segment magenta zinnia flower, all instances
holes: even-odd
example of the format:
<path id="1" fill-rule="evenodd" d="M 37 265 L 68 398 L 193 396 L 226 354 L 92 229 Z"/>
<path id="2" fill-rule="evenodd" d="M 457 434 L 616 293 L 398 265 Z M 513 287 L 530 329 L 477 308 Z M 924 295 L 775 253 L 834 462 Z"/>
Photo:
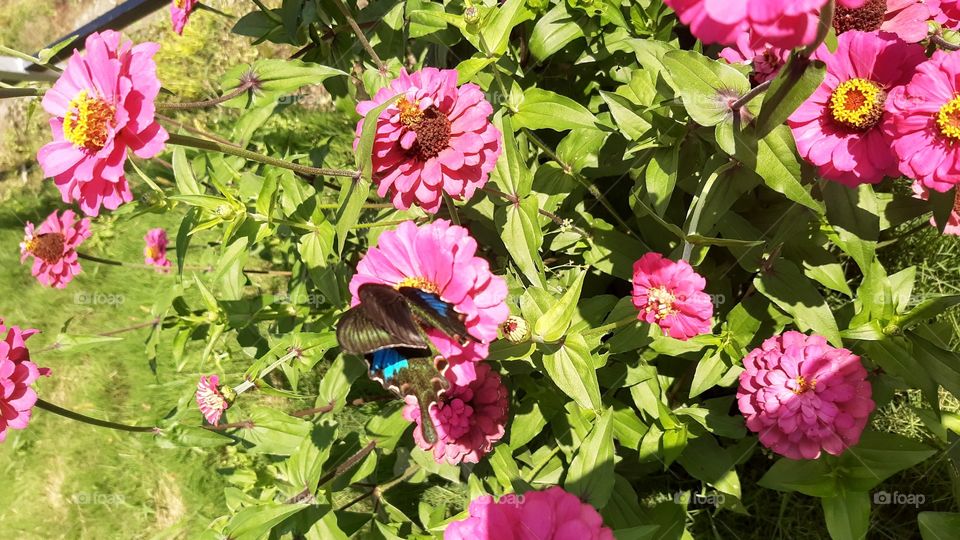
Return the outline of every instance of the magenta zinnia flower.
<path id="1" fill-rule="evenodd" d="M 823 336 L 809 336 L 793 330 L 765 340 L 760 347 L 751 351 L 743 361 L 745 371 L 740 376 L 740 386 L 737 394 L 739 407 L 749 429 L 759 434 L 760 442 L 775 452 L 792 459 L 817 459 L 822 449 L 833 455 L 840 455 L 847 447 L 856 445 L 875 405 L 871 397 L 872 390 L 859 357 L 848 350 L 831 347 Z"/>
<path id="2" fill-rule="evenodd" d="M 219 385 L 219 379 L 218 375 L 212 375 L 208 376 L 201 376 L 196 389 L 195 398 L 201 412 L 205 419 L 214 426 L 218 425 L 224 411 L 229 408 L 230 403 L 225 396 Z"/>
<path id="3" fill-rule="evenodd" d="M 907 85 L 892 92 L 886 103 L 886 110 L 893 117 L 884 126 L 899 164 L 899 171 L 912 179 L 920 181 L 924 187 L 941 192 L 947 192 L 960 182 L 960 94 L 960 54 L 937 50 L 930 59 L 916 68 L 916 73 Z"/>
<path id="4" fill-rule="evenodd" d="M 159 269 L 168 269 L 171 265 L 171 261 L 167 259 L 168 236 L 163 228 L 153 228 L 144 237 L 145 243 L 144 252 L 145 264 L 155 266 Z"/>
<path id="5" fill-rule="evenodd" d="M 402 223 L 394 230 L 381 233 L 377 246 L 370 248 L 358 265 L 349 287 L 353 297 L 352 306 L 360 303 L 356 292 L 365 282 L 414 287 L 437 294 L 442 300 L 453 305 L 455 311 L 461 315 L 469 332 L 477 341 L 463 346 L 436 330 L 429 331 L 428 335 L 440 354 L 451 363 L 451 369 L 467 369 L 459 376 L 468 381 L 471 363 L 487 358 L 489 344 L 497 338 L 498 325 L 505 321 L 509 314 L 509 309 L 505 302 L 507 291 L 506 281 L 492 274 L 487 261 L 476 256 L 477 244 L 464 227 L 452 225 L 446 220 L 439 220 L 418 227 L 412 220 Z"/>
<path id="6" fill-rule="evenodd" d="M 757 42 L 785 49 L 790 49 L 812 43 L 816 36 L 820 9 L 827 0 L 664 0 L 664 3 L 675 10 L 682 23 L 688 25 L 693 35 L 705 43 L 735 44 L 739 36 L 746 32 L 751 32 Z"/>
<path id="7" fill-rule="evenodd" d="M 440 206 L 443 191 L 456 199 L 468 199 L 486 183 L 501 151 L 500 132 L 488 119 L 493 110 L 480 88 L 472 83 L 457 87 L 457 70 L 424 69 L 409 75 L 404 71 L 386 87 L 381 89 L 372 100 L 360 102 L 356 109 L 361 116 L 397 95 L 402 96 L 379 115 L 373 149 L 373 172 L 379 196 L 384 197 L 390 193 L 394 204 L 398 209 L 407 209 L 415 203 L 429 213 L 436 213 Z M 357 125 L 354 147 L 358 147 L 363 121 Z"/>
<path id="8" fill-rule="evenodd" d="M 656 324 L 669 336 L 681 340 L 685 340 L 698 335 L 711 332 L 713 307 L 711 297 L 703 292 L 706 285 L 705 279 L 693 270 L 689 263 L 683 260 L 676 262 L 670 260 L 657 253 L 650 252 L 634 263 L 633 284 L 633 303 L 639 310 L 638 319 L 651 324 Z"/>
<path id="9" fill-rule="evenodd" d="M 928 23 L 933 17 L 933 12 L 927 4 L 920 0 L 868 0 L 862 7 L 853 9 L 849 8 L 838 7 L 834 19 L 833 26 L 838 34 L 853 31 L 874 32 L 878 30 L 895 34 L 908 43 L 916 43 L 925 39 L 929 32 Z"/>
<path id="10" fill-rule="evenodd" d="M 960 26 L 960 0 L 927 0 L 936 21 L 940 23 L 947 28 L 955 30 Z"/>
<path id="11" fill-rule="evenodd" d="M 720 57 L 732 64 L 739 64 L 750 65 L 753 70 L 752 80 L 757 84 L 765 82 L 775 77 L 786 62 L 790 54 L 790 50 L 774 47 L 764 44 L 749 33 L 745 32 L 738 36 L 734 47 L 726 47 L 719 53 Z"/>
<path id="12" fill-rule="evenodd" d="M 8 429 L 26 429 L 31 417 L 32 409 L 38 398 L 36 392 L 31 386 L 46 370 L 37 367 L 31 360 L 29 352 L 25 344 L 25 340 L 39 331 L 32 329 L 22 329 L 17 326 L 6 327 L 0 318 L 0 334 L 6 334 L 0 344 L 0 443 L 6 439 Z"/>
<path id="13" fill-rule="evenodd" d="M 543 491 L 529 491 L 521 495 L 511 494 L 505 495 L 495 502 L 492 496 L 487 495 L 479 497 L 471 502 L 469 508 L 469 517 L 463 520 L 450 523 L 443 534 L 445 540 L 615 540 L 612 530 L 604 525 L 602 518 L 595 508 L 557 486 L 553 486 Z"/>
<path id="14" fill-rule="evenodd" d="M 64 202 L 78 202 L 83 212 L 91 216 L 98 216 L 101 206 L 113 210 L 133 197 L 123 172 L 128 150 L 142 158 L 150 158 L 161 152 L 168 137 L 167 132 L 156 122 L 154 101 L 160 88 L 153 56 L 159 47 L 157 43 L 145 43 L 134 46 L 128 41 L 121 41 L 121 35 L 113 31 L 91 34 L 86 41 L 86 56 L 75 51 L 61 77 L 45 95 L 41 104 L 52 117 L 50 124 L 54 140 L 40 149 L 37 157 L 46 177 L 53 177 Z"/>
<path id="15" fill-rule="evenodd" d="M 954 205 L 945 227 L 943 233 L 949 235 L 960 236 L 960 188 L 955 193 Z M 929 197 L 929 190 L 924 187 L 920 182 L 916 181 L 911 186 L 916 198 L 927 200 Z M 931 226 L 938 228 L 935 217 L 931 217 L 930 222 Z"/>
<path id="16" fill-rule="evenodd" d="M 62 216 L 58 216 L 56 211 L 50 214 L 40 226 L 36 227 L 30 222 L 26 223 L 24 241 L 20 244 L 21 254 L 21 265 L 29 256 L 33 256 L 32 274 L 42 285 L 63 289 L 82 270 L 78 260 L 77 248 L 83 241 L 91 236 L 90 220 L 86 218 L 76 220 L 76 214 L 70 210 L 65 210 Z"/>
<path id="17" fill-rule="evenodd" d="M 813 56 L 827 64 L 827 74 L 822 84 L 788 120 L 794 135 L 799 153 L 809 162 L 817 166 L 821 177 L 851 186 L 880 182 L 885 176 L 898 175 L 896 157 L 890 152 L 890 141 L 885 132 L 884 123 L 890 119 L 884 112 L 884 104 L 889 93 L 909 81 L 917 65 L 925 60 L 922 46 L 907 43 L 892 34 L 851 31 L 839 36 L 836 52 L 832 53 L 822 45 Z"/>
<path id="18" fill-rule="evenodd" d="M 173 0 L 170 7 L 171 21 L 175 32 L 182 35 L 184 29 L 189 20 L 190 15 L 197 1 L 198 0 Z"/>
<path id="19" fill-rule="evenodd" d="M 420 407 L 415 397 L 407 396 L 403 414 L 405 418 L 418 424 L 413 432 L 416 443 L 423 449 L 432 451 L 435 460 L 439 463 L 459 464 L 463 462 L 478 463 L 481 458 L 492 450 L 493 445 L 503 437 L 508 414 L 508 395 L 506 387 L 502 386 L 500 376 L 486 363 L 478 363 L 475 367 L 475 379 L 465 382 L 459 381 L 454 370 L 447 370 L 445 375 L 450 382 L 450 388 L 442 393 L 435 403 L 430 404 L 430 415 L 437 432 L 437 441 L 434 445 L 425 441 L 422 432 Z"/>

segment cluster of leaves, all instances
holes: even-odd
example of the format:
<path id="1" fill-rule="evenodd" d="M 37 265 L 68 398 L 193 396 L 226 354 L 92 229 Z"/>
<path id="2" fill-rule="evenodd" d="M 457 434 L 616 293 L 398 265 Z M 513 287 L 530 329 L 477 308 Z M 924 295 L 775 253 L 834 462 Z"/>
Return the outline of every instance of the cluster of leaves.
<path id="1" fill-rule="evenodd" d="M 257 73 L 260 88 L 227 104 L 243 111 L 230 139 L 288 159 L 307 158 L 318 166 L 341 167 L 320 142 L 310 156 L 282 155 L 283 149 L 256 142 L 253 134 L 305 84 L 323 84 L 346 114 L 403 70 L 429 66 L 458 69 L 460 83 L 473 82 L 486 91 L 505 145 L 487 191 L 457 205 L 458 218 L 477 239 L 495 271 L 509 280 L 511 311 L 530 322 L 534 339 L 525 344 L 494 343 L 489 360 L 497 364 L 511 393 L 508 434 L 479 465 L 441 466 L 415 445 L 397 402 L 351 405 L 379 394 L 360 359 L 339 355 L 332 327 L 349 302 L 347 284 L 357 260 L 382 232 L 401 219 L 431 219 L 420 211 L 377 207 L 369 176 L 373 130 L 365 129 L 356 155 L 361 180 L 329 182 L 208 152 L 173 152 L 174 190 L 156 189 L 144 204 L 161 211 L 175 203 L 190 207 L 175 240 L 181 274 L 192 238 L 204 231 L 218 236 L 222 252 L 213 272 L 183 283 L 153 309 L 166 322 L 150 338 L 151 354 L 162 337 L 173 339 L 175 362 L 204 364 L 223 350 L 238 350 L 251 359 L 250 378 L 293 348 L 304 351 L 259 391 L 291 402 L 314 398 L 313 410 L 293 415 L 244 396 L 230 412 L 231 430 L 199 430 L 188 394 L 165 421 L 162 444 L 241 449 L 227 495 L 229 512 L 212 527 L 233 538 L 296 536 L 330 539 L 362 534 L 374 538 L 426 538 L 438 535 L 472 497 L 560 485 L 597 507 L 618 538 L 682 538 L 686 530 L 690 492 L 718 495 L 718 511 L 744 513 L 743 491 L 768 489 L 820 497 L 828 530 L 834 538 L 862 538 L 869 527 L 870 492 L 891 475 L 927 460 L 956 460 L 957 416 L 940 410 L 939 387 L 960 396 L 960 360 L 943 329 L 929 320 L 960 301 L 960 297 L 916 298 L 913 268 L 885 269 L 876 250 L 897 241 L 899 226 L 949 211 L 952 197 L 920 201 L 886 184 L 853 189 L 818 180 L 797 155 L 785 118 L 820 84 L 824 67 L 795 56 L 765 95 L 739 109 L 730 106 L 752 89 L 745 69 L 713 60 L 679 39 L 674 16 L 658 1 L 512 0 L 474 4 L 379 0 L 353 12 L 387 71 L 365 56 L 335 0 L 285 0 L 280 8 L 253 11 L 236 22 L 235 33 L 291 47 L 297 60 L 263 60 L 231 70 L 222 77 L 222 92 L 238 87 L 245 73 Z M 773 460 L 748 432 L 733 400 L 744 356 L 761 341 L 785 329 L 816 333 L 863 356 L 879 407 L 903 390 L 919 388 L 929 406 L 920 415 L 932 435 L 924 443 L 868 428 L 857 448 L 813 461 Z M 690 261 L 706 279 L 715 304 L 715 333 L 681 342 L 635 320 L 629 292 L 633 261 L 651 250 Z M 243 268 L 256 260 L 291 270 L 282 299 L 257 294 Z M 957 516 L 927 513 L 918 518 L 923 535 L 946 537 Z M 769 470 L 756 485 L 742 486 L 737 468 L 758 456 Z M 199 356 L 187 352 L 190 342 L 204 343 Z M 667 470 L 677 481 L 655 483 Z M 348 145 L 354 134 L 347 127 L 340 136 Z"/>

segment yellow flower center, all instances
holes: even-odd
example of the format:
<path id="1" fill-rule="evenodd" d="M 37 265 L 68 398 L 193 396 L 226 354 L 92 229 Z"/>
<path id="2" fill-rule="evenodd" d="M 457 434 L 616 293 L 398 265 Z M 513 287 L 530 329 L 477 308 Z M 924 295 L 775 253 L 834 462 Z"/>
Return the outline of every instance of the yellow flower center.
<path id="1" fill-rule="evenodd" d="M 46 233 L 26 239 L 25 248 L 27 252 L 48 263 L 53 264 L 59 261 L 63 256 L 65 244 L 65 236 L 61 233 Z"/>
<path id="2" fill-rule="evenodd" d="M 675 295 L 669 291 L 664 287 L 651 288 L 648 292 L 648 301 L 645 309 L 649 312 L 653 313 L 657 320 L 661 320 L 672 314 L 677 313 L 673 306 L 676 299 Z"/>
<path id="3" fill-rule="evenodd" d="M 149 258 L 156 260 L 161 257 L 161 250 L 156 246 L 150 245 L 147 249 Z"/>
<path id="4" fill-rule="evenodd" d="M 177 8 L 182 9 L 184 8 L 186 0 L 174 0 L 174 2 Z"/>
<path id="5" fill-rule="evenodd" d="M 842 126 L 855 131 L 865 131 L 875 126 L 881 120 L 886 93 L 879 85 L 867 79 L 855 78 L 841 83 L 832 94 L 830 101 L 830 108 L 833 120 Z"/>
<path id="6" fill-rule="evenodd" d="M 396 288 L 398 289 L 404 287 L 411 287 L 435 294 L 439 294 L 439 287 L 427 279 L 420 277 L 415 278 L 407 278 L 397 284 Z"/>
<path id="7" fill-rule="evenodd" d="M 960 96 L 953 99 L 941 107 L 938 113 L 936 122 L 941 134 L 952 142 L 960 141 Z"/>
<path id="8" fill-rule="evenodd" d="M 68 110 L 63 123 L 63 131 L 65 138 L 79 148 L 83 148 L 92 151 L 97 151 L 103 148 L 107 141 L 110 127 L 115 117 L 115 108 L 103 99 L 89 97 L 87 90 L 83 90 L 68 104 Z"/>
<path id="9" fill-rule="evenodd" d="M 419 124 L 423 118 L 423 112 L 419 107 L 419 102 L 410 102 L 405 97 L 401 97 L 397 102 L 397 106 L 400 112 L 400 120 L 402 124 L 409 128 L 413 128 Z"/>
<path id="10" fill-rule="evenodd" d="M 798 375 L 795 380 L 796 384 L 796 389 L 792 390 L 795 394 L 800 395 L 810 390 L 814 390 L 817 383 L 817 379 L 811 379 L 808 383 L 804 377 Z"/>

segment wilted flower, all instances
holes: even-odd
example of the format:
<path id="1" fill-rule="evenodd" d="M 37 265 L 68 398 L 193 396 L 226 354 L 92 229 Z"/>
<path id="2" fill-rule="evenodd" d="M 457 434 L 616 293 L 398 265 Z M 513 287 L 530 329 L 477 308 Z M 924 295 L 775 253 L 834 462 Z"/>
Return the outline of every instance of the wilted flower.
<path id="1" fill-rule="evenodd" d="M 898 171 L 896 157 L 892 155 L 886 125 L 891 119 L 885 112 L 884 105 L 893 90 L 909 81 L 916 67 L 925 60 L 922 46 L 907 43 L 892 34 L 853 31 L 839 35 L 836 51 L 831 53 L 825 45 L 817 50 L 814 57 L 827 63 L 827 75 L 821 85 L 790 117 L 788 122 L 793 132 L 800 155 L 816 166 L 821 177 L 851 186 L 867 183 L 877 183 L 887 176 L 896 175 Z"/>
<path id="2" fill-rule="evenodd" d="M 201 376 L 196 389 L 195 398 L 202 414 L 207 421 L 214 426 L 218 425 L 224 411 L 228 409 L 231 403 L 228 397 L 228 388 L 221 388 L 219 385 L 219 379 L 218 375 L 212 375 L 208 376 Z"/>
<path id="3" fill-rule="evenodd" d="M 64 202 L 78 202 L 83 213 L 97 217 L 102 206 L 112 210 L 133 198 L 124 173 L 128 150 L 143 159 L 154 157 L 163 150 L 168 134 L 155 120 L 155 100 L 160 88 L 153 56 L 159 47 L 157 43 L 145 43 L 134 46 L 114 30 L 91 34 L 86 41 L 86 56 L 75 51 L 63 73 L 51 89 L 44 94 L 42 106 L 52 117 L 50 124 L 54 140 L 40 149 L 37 157 L 46 177 L 53 177 Z"/>
<path id="4" fill-rule="evenodd" d="M 790 51 L 765 44 L 748 32 L 744 32 L 737 37 L 735 47 L 724 48 L 718 55 L 731 64 L 741 64 L 750 65 L 753 70 L 753 81 L 758 84 L 768 81 L 776 76 L 789 58 Z"/>
<path id="5" fill-rule="evenodd" d="M 480 88 L 472 83 L 457 87 L 458 71 L 427 68 L 409 75 L 404 71 L 386 87 L 379 90 L 374 99 L 358 103 L 356 110 L 362 116 L 399 94 L 400 98 L 384 110 L 378 119 L 373 148 L 373 174 L 381 198 L 390 194 L 397 209 L 406 209 L 415 204 L 430 213 L 436 213 L 440 206 L 443 192 L 456 199 L 468 199 L 486 183 L 501 151 L 500 132 L 488 119 L 494 110 Z M 356 148 L 359 144 L 363 121 L 357 124 Z"/>
<path id="6" fill-rule="evenodd" d="M 542 491 L 529 491 L 521 495 L 506 495 L 496 502 L 488 495 L 479 497 L 471 502 L 469 508 L 469 517 L 463 520 L 450 523 L 443 534 L 445 540 L 614 540 L 613 532 L 603 524 L 603 519 L 593 507 L 559 487 L 554 486 Z"/>
<path id="7" fill-rule="evenodd" d="M 503 437 L 508 414 L 508 394 L 499 375 L 486 363 L 478 363 L 475 367 L 475 378 L 467 382 L 460 381 L 454 371 L 448 369 L 444 374 L 450 382 L 450 388 L 441 394 L 436 402 L 430 405 L 430 415 L 437 432 L 437 441 L 434 445 L 426 442 L 422 435 L 420 405 L 415 397 L 407 396 L 403 414 L 405 418 L 418 424 L 414 431 L 414 439 L 421 448 L 432 451 L 435 460 L 440 463 L 458 464 L 462 462 L 478 463 L 481 458 L 492 450 L 493 445 Z"/>
<path id="8" fill-rule="evenodd" d="M 468 332 L 477 340 L 464 346 L 436 330 L 429 330 L 428 335 L 440 354 L 451 363 L 450 369 L 468 368 L 472 363 L 486 358 L 490 343 L 497 338 L 497 327 L 509 316 L 509 309 L 505 302 L 507 291 L 506 283 L 501 277 L 493 275 L 486 260 L 476 256 L 477 244 L 465 228 L 451 224 L 446 220 L 437 220 L 419 227 L 412 221 L 403 222 L 396 229 L 380 234 L 376 247 L 370 248 L 358 265 L 349 287 L 353 296 L 352 305 L 360 303 L 357 293 L 360 286 L 366 283 L 388 284 L 396 287 L 411 286 L 437 295 L 445 302 L 452 304 L 454 310 L 462 316 Z"/>
<path id="9" fill-rule="evenodd" d="M 56 211 L 50 214 L 40 226 L 35 228 L 32 222 L 26 222 L 24 241 L 20 244 L 21 256 L 21 265 L 30 256 L 34 257 L 31 273 L 42 285 L 63 289 L 81 270 L 78 255 L 76 250 L 83 241 L 91 236 L 90 220 L 86 218 L 76 220 L 76 214 L 70 210 L 65 210 L 62 216 L 58 216 Z"/>
<path id="10" fill-rule="evenodd" d="M 27 427 L 32 413 L 32 409 L 38 398 L 36 392 L 31 386 L 46 370 L 39 369 L 32 361 L 24 341 L 39 331 L 31 329 L 24 330 L 17 326 L 7 327 L 0 318 L 0 334 L 5 334 L 0 344 L 0 443 L 6 439 L 8 429 L 23 429 Z"/>
<path id="11" fill-rule="evenodd" d="M 705 279 L 694 271 L 688 262 L 682 260 L 677 262 L 672 261 L 657 253 L 650 252 L 634 263 L 633 286 L 633 303 L 639 310 L 638 319 L 651 324 L 656 324 L 671 337 L 683 340 L 711 331 L 713 306 L 711 297 L 703 292 L 706 285 Z"/>
<path id="12" fill-rule="evenodd" d="M 145 264 L 155 266 L 159 269 L 165 269 L 171 267 L 171 261 L 166 257 L 168 242 L 168 238 L 164 228 L 153 228 L 144 237 L 145 244 L 144 251 Z"/>
<path id="13" fill-rule="evenodd" d="M 770 338 L 758 348 L 751 351 L 743 361 L 745 371 L 740 376 L 740 385 L 737 395 L 740 412 L 745 416 L 747 428 L 759 434 L 761 444 L 790 459 L 817 459 L 823 450 L 833 455 L 839 455 L 848 447 L 856 445 L 875 405 L 871 398 L 872 390 L 859 357 L 848 350 L 831 347 L 823 336 L 809 336 L 793 330 Z"/>
<path id="14" fill-rule="evenodd" d="M 182 35 L 184 29 L 189 20 L 190 15 L 198 0 L 173 0 L 170 7 L 171 21 L 175 32 Z"/>
<path id="15" fill-rule="evenodd" d="M 925 188 L 945 193 L 960 183 L 960 89 L 960 53 L 937 50 L 929 60 L 916 67 L 916 72 L 908 84 L 893 91 L 887 99 L 886 110 L 893 117 L 884 126 L 899 163 L 899 171 L 910 178 L 920 181 Z"/>

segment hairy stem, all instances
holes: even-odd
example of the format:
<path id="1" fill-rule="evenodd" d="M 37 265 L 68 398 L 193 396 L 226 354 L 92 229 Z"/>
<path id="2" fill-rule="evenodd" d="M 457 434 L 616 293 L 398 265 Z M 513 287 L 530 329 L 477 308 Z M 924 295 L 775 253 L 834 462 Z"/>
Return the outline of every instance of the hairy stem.
<path id="1" fill-rule="evenodd" d="M 59 415 L 74 420 L 92 425 L 123 431 L 132 432 L 157 432 L 158 428 L 151 426 L 137 426 L 117 423 L 94 418 L 64 408 L 53 404 L 38 398 L 36 402 L 36 407 Z"/>
<path id="2" fill-rule="evenodd" d="M 156 103 L 156 108 L 158 111 L 169 110 L 184 110 L 208 108 L 221 104 L 237 97 L 243 94 L 252 88 L 253 82 L 246 82 L 233 90 L 216 98 L 202 101 L 192 102 L 166 103 Z"/>
<path id="3" fill-rule="evenodd" d="M 347 7 L 342 0 L 331 0 L 346 19 L 361 45 L 372 59 L 377 66 L 380 72 L 384 74 L 388 72 L 387 67 L 374 50 L 361 29 Z"/>

